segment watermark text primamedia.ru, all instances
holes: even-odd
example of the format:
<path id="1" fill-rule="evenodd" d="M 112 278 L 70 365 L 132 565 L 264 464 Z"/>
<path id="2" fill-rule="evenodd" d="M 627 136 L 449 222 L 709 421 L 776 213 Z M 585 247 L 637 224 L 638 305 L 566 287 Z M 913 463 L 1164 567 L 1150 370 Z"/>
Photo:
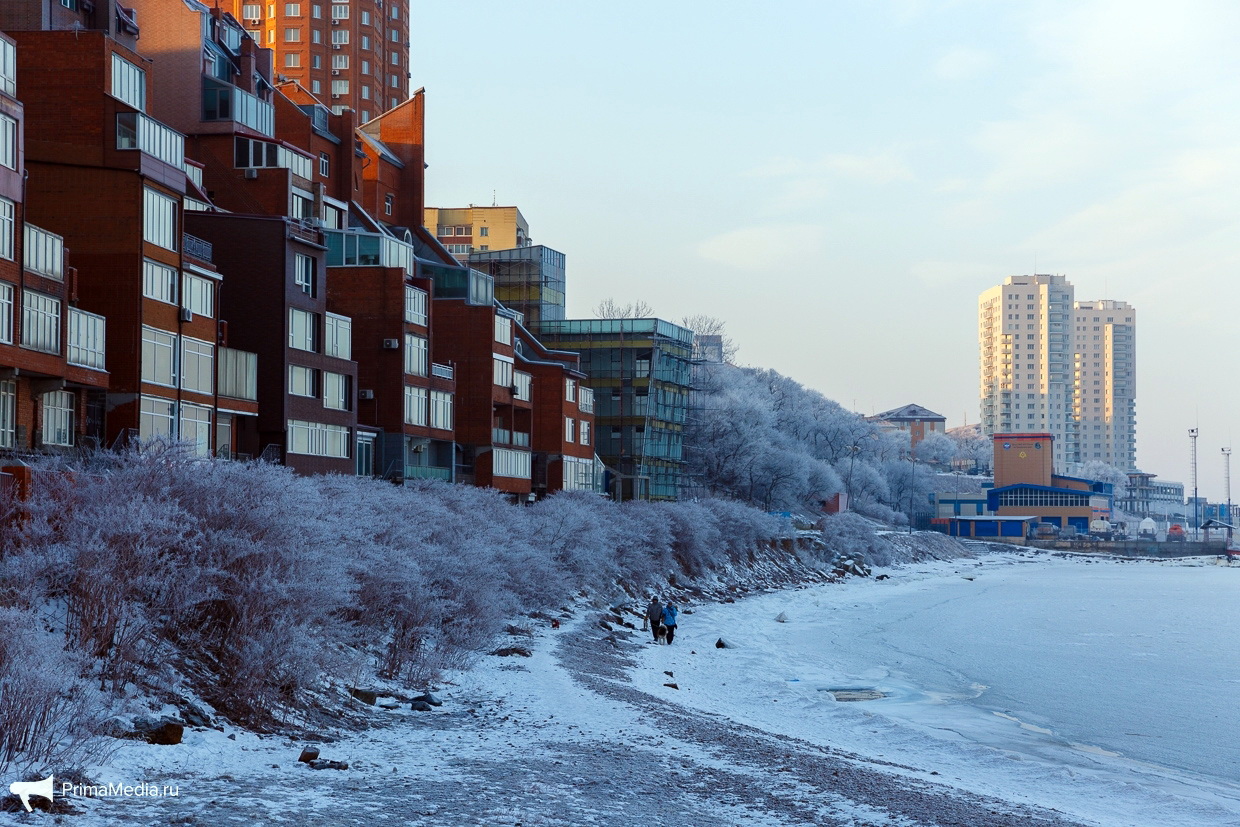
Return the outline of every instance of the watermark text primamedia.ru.
<path id="1" fill-rule="evenodd" d="M 94 798 L 125 797 L 136 797 L 159 798 L 179 796 L 179 785 L 160 785 L 143 782 L 136 784 L 75 784 L 63 782 L 58 785 L 58 795 Z"/>

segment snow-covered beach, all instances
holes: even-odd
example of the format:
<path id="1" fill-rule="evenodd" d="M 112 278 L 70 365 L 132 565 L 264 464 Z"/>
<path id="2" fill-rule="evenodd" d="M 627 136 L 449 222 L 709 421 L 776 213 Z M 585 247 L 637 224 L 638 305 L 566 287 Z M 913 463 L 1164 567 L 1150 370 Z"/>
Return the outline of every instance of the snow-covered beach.
<path id="1" fill-rule="evenodd" d="M 85 802 L 74 824 L 260 824 L 787 825 L 1068 825 L 1179 827 L 1240 824 L 1239 728 L 1228 694 L 1240 687 L 1240 646 L 1230 631 L 1240 627 L 1240 570 L 1187 562 L 1125 562 L 1014 552 L 876 571 L 885 575 L 687 608 L 674 647 L 654 646 L 636 631 L 612 643 L 590 616 L 538 631 L 531 659 L 489 657 L 442 689 L 445 705 L 431 713 L 375 710 L 375 727 L 319 745 L 325 757 L 350 762 L 349 771 L 313 771 L 295 762 L 302 743 L 236 732 L 188 731 L 185 744 L 173 747 L 127 746 L 94 781 L 177 785 L 176 798 L 116 798 Z M 831 689 L 870 689 L 886 697 L 851 703 L 834 700 Z M 35 823 L 20 813 L 0 815 L 1 824 Z"/>

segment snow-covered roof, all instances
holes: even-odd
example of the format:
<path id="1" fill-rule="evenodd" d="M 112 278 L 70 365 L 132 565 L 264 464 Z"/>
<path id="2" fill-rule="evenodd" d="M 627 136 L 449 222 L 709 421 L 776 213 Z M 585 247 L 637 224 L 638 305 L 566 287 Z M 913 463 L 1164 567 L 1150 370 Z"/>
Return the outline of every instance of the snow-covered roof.
<path id="1" fill-rule="evenodd" d="M 945 417 L 919 405 L 909 404 L 902 407 L 876 414 L 873 418 L 880 420 L 922 420 L 931 419 L 945 421 Z"/>

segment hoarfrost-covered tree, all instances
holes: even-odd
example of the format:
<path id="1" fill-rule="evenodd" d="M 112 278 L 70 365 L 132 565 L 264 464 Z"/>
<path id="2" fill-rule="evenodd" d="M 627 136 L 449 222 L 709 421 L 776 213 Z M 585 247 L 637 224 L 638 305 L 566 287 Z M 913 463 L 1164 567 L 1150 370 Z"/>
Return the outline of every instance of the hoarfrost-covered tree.
<path id="1" fill-rule="evenodd" d="M 1092 460 L 1081 465 L 1075 476 L 1087 479 L 1112 484 L 1115 501 L 1122 499 L 1126 496 L 1128 479 L 1127 473 L 1121 469 L 1104 462 L 1096 460 Z"/>
<path id="2" fill-rule="evenodd" d="M 918 460 L 939 467 L 947 467 L 956 456 L 957 448 L 956 442 L 949 437 L 941 433 L 935 432 L 928 435 L 919 441 L 915 449 L 915 453 Z"/>

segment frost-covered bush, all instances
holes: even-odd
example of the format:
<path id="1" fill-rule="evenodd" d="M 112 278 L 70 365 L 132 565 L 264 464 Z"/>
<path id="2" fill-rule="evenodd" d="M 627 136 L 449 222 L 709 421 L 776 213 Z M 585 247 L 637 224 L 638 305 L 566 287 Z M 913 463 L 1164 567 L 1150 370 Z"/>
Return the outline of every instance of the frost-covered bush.
<path id="1" fill-rule="evenodd" d="M 864 518 L 857 514 L 845 512 L 824 517 L 819 526 L 828 551 L 837 560 L 848 558 L 864 560 L 869 566 L 888 566 L 893 562 L 891 546 L 883 538 L 875 533 L 874 526 Z"/>

